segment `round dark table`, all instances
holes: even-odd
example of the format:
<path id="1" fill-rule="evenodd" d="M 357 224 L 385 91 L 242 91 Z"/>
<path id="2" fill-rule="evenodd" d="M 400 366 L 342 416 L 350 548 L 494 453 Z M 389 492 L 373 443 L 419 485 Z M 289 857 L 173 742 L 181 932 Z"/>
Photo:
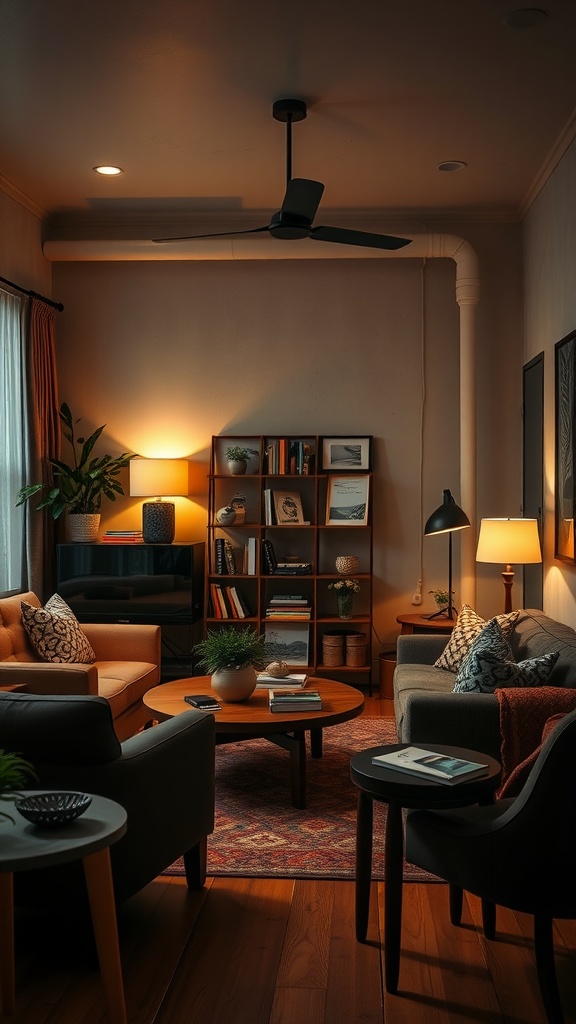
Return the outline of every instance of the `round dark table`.
<path id="1" fill-rule="evenodd" d="M 388 804 L 384 843 L 384 858 L 385 871 L 384 884 L 384 941 L 385 979 L 387 992 L 396 993 L 398 986 L 400 955 L 404 845 L 402 809 L 446 809 L 480 803 L 491 803 L 500 779 L 501 767 L 496 760 L 480 752 L 464 748 L 429 743 L 423 744 L 397 744 L 369 748 L 351 757 L 350 778 L 358 788 L 356 854 L 356 939 L 365 943 L 368 923 L 372 863 L 373 825 L 373 800 L 379 800 Z M 408 746 L 423 746 L 426 750 L 488 764 L 488 773 L 481 778 L 449 785 L 373 764 L 372 757 L 402 749 Z"/>

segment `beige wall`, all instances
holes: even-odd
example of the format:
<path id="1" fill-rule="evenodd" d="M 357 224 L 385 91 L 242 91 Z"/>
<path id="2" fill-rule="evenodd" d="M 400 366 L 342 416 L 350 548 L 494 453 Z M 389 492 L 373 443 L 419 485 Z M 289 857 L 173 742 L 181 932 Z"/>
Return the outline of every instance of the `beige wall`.
<path id="1" fill-rule="evenodd" d="M 44 259 L 41 248 L 42 228 L 41 221 L 21 205 L 0 190 L 0 275 L 26 289 L 30 289 L 51 298 L 52 265 Z"/>
<path id="2" fill-rule="evenodd" d="M 85 419 L 87 430 L 106 421 L 108 450 L 130 449 L 144 455 L 190 455 L 196 466 L 197 489 L 191 500 L 178 499 L 178 540 L 204 538 L 207 455 L 212 433 L 350 433 L 374 435 L 375 617 L 378 634 L 387 645 L 396 637 L 395 615 L 412 609 L 410 600 L 421 575 L 426 606 L 432 608 L 427 590 L 447 582 L 447 539 L 422 537 L 423 523 L 449 486 L 459 501 L 459 313 L 455 298 L 453 262 L 446 260 L 362 260 L 240 262 L 70 263 L 54 264 L 54 290 L 67 309 L 58 319 L 58 355 L 61 398 Z M 514 225 L 434 225 L 434 229 L 467 237 L 479 254 L 482 293 L 478 314 L 479 515 L 518 515 L 520 487 L 520 418 L 521 312 L 519 228 Z M 106 509 L 103 527 L 138 526 L 141 502 L 127 498 Z M 496 570 L 479 589 L 478 608 L 485 614 L 500 610 L 502 585 Z"/>
<path id="3" fill-rule="evenodd" d="M 576 567 L 554 559 L 554 345 L 576 328 L 576 146 L 574 142 L 538 197 L 525 220 L 524 230 L 525 302 L 525 362 L 544 351 L 545 396 L 545 552 L 544 609 L 548 614 L 576 626 Z"/>

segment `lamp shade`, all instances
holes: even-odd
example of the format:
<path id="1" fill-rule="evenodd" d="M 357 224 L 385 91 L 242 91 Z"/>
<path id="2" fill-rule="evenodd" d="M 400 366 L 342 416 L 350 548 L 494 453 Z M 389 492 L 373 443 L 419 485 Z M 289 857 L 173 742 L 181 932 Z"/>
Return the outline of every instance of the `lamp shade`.
<path id="1" fill-rule="evenodd" d="M 443 504 L 436 509 L 431 515 L 427 521 L 424 530 L 424 534 L 428 535 L 455 531 L 470 527 L 470 522 L 467 516 L 460 506 L 457 505 L 450 491 L 446 488 L 443 492 Z"/>
<path id="2" fill-rule="evenodd" d="M 129 464 L 130 474 L 130 496 L 158 497 L 167 496 L 184 496 L 188 494 L 188 461 L 183 459 L 143 459 L 132 459 Z"/>
<path id="3" fill-rule="evenodd" d="M 537 519 L 509 518 L 507 519 L 481 519 L 476 559 L 480 562 L 516 564 L 536 563 L 542 561 Z"/>

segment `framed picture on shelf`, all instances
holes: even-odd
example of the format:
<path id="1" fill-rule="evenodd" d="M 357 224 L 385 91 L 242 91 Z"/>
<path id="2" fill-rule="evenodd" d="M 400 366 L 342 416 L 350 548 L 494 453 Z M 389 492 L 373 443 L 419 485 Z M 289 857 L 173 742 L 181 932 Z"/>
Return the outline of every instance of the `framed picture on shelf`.
<path id="1" fill-rule="evenodd" d="M 365 472 L 371 470 L 371 436 L 349 436 L 347 437 L 322 437 L 320 445 L 320 467 L 322 471 L 347 472 Z"/>
<path id="2" fill-rule="evenodd" d="M 575 564 L 576 560 L 574 525 L 576 509 L 575 479 L 576 469 L 576 425 L 575 421 L 576 405 L 576 332 L 573 332 L 555 345 L 555 438 L 556 444 L 555 467 L 555 558 Z"/>
<path id="3" fill-rule="evenodd" d="M 366 526 L 368 522 L 369 476 L 364 475 L 356 476 L 333 476 L 328 480 L 326 511 L 326 525 Z"/>
<path id="4" fill-rule="evenodd" d="M 304 521 L 301 497 L 299 492 L 273 491 L 274 508 L 276 521 L 276 525 L 303 525 Z"/>
<path id="5" fill-rule="evenodd" d="M 265 623 L 265 636 L 268 654 L 271 660 L 278 661 L 283 661 L 291 665 L 300 665 L 307 666 L 309 662 L 309 626 L 302 623 L 274 623 Z"/>

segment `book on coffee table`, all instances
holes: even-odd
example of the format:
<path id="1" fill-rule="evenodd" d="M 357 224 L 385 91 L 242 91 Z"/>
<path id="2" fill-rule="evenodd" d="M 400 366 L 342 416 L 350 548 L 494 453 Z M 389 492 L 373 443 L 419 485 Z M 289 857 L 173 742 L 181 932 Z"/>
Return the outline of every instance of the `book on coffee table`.
<path id="1" fill-rule="evenodd" d="M 313 711 L 322 709 L 322 701 L 319 691 L 305 690 L 292 690 L 288 691 L 276 690 L 271 689 L 269 693 L 269 708 L 271 712 L 282 713 L 293 711 Z"/>
<path id="2" fill-rule="evenodd" d="M 488 765 L 480 762 L 475 762 L 413 746 L 409 746 L 404 748 L 372 757 L 372 764 L 400 771 L 446 784 L 453 784 L 469 781 L 474 778 L 481 777 L 488 773 Z"/>
<path id="3" fill-rule="evenodd" d="M 298 688 L 304 688 L 308 677 L 306 673 L 291 673 L 288 675 L 280 678 L 269 675 L 265 672 L 261 672 L 257 674 L 257 680 L 256 689 L 268 689 L 273 688 L 280 689 L 284 687 L 290 690 L 294 690 Z"/>

